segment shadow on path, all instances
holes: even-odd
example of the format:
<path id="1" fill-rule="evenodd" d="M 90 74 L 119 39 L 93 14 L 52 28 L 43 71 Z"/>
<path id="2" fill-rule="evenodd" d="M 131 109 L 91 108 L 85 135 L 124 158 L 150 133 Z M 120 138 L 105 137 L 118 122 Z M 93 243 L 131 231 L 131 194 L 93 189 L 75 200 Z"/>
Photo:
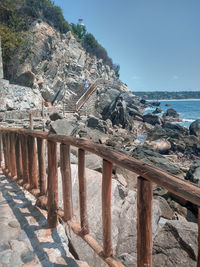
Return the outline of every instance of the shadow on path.
<path id="1" fill-rule="evenodd" d="M 37 207 L 33 206 L 32 202 L 27 198 L 21 188 L 13 181 L 11 179 L 1 175 L 0 180 L 0 188 L 2 195 L 5 200 L 4 202 L 8 204 L 11 209 L 21 228 L 26 234 L 29 240 L 32 247 L 34 253 L 39 260 L 41 266 L 46 267 L 54 266 L 58 267 L 64 266 L 77 267 L 79 266 L 74 259 L 67 256 L 66 249 L 68 249 L 68 240 L 66 236 L 62 233 L 60 238 L 58 232 L 58 228 L 51 229 L 47 229 L 47 221 L 45 217 L 42 213 Z M 55 263 L 51 261 L 47 251 L 49 250 L 51 255 L 55 253 Z M 22 258 L 23 263 L 28 263 Z M 9 231 L 9 229 L 5 229 L 5 231 Z M 40 240 L 42 236 L 42 243 Z M 59 258 L 58 261 L 56 258 Z M 62 245 L 65 244 L 66 246 Z"/>

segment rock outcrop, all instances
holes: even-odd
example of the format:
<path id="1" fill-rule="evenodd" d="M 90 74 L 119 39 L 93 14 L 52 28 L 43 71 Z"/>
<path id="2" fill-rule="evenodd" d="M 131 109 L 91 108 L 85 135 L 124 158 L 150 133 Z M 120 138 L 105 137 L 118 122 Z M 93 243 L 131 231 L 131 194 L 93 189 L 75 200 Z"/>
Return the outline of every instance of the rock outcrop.
<path id="1" fill-rule="evenodd" d="M 200 119 L 197 120 L 191 123 L 190 127 L 189 128 L 191 136 L 192 135 L 196 135 L 194 136 L 200 137 Z"/>
<path id="2" fill-rule="evenodd" d="M 64 98 L 67 100 L 72 92 L 76 92 L 83 84 L 86 78 L 90 84 L 100 77 L 106 80 L 117 81 L 120 83 L 119 78 L 115 75 L 115 71 L 94 56 L 92 57 L 87 54 L 81 45 L 70 32 L 61 35 L 47 23 L 37 21 L 32 24 L 32 28 L 28 34 L 26 47 L 19 49 L 9 62 L 5 63 L 5 74 L 7 79 L 14 83 L 38 89 L 41 93 L 44 99 L 49 102 L 58 101 Z"/>

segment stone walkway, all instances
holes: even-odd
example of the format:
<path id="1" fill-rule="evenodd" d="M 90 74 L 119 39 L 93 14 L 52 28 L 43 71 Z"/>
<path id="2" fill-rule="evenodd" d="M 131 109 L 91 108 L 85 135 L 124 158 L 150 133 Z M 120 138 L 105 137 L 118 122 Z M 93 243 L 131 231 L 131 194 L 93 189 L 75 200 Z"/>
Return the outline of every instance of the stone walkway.
<path id="1" fill-rule="evenodd" d="M 21 267 L 19 266 L 28 267 L 38 266 L 47 267 L 55 266 L 58 267 L 64 266 L 77 267 L 79 266 L 84 267 L 89 267 L 86 263 L 75 260 L 69 251 L 68 243 L 68 239 L 65 233 L 64 228 L 60 223 L 57 228 L 51 230 L 47 228 L 46 212 L 34 206 L 35 202 L 35 198 L 30 193 L 25 191 L 10 179 L 0 174 L 0 267 Z"/>

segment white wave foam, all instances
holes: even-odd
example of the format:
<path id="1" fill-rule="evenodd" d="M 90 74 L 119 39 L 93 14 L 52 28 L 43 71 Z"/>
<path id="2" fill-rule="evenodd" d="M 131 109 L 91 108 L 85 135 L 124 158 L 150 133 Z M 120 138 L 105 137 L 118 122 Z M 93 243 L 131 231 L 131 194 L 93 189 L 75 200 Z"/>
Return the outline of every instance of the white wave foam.
<path id="1" fill-rule="evenodd" d="M 183 122 L 194 122 L 196 120 L 190 119 L 183 119 Z"/>

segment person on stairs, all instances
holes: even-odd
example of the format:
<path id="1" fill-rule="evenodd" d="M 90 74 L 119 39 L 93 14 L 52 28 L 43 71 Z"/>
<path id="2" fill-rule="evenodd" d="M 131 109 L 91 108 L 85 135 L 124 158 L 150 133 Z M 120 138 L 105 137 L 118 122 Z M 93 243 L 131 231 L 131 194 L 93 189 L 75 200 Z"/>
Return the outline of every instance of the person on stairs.
<path id="1" fill-rule="evenodd" d="M 84 89 L 87 90 L 89 86 L 88 82 L 89 81 L 85 80 L 84 85 Z"/>

